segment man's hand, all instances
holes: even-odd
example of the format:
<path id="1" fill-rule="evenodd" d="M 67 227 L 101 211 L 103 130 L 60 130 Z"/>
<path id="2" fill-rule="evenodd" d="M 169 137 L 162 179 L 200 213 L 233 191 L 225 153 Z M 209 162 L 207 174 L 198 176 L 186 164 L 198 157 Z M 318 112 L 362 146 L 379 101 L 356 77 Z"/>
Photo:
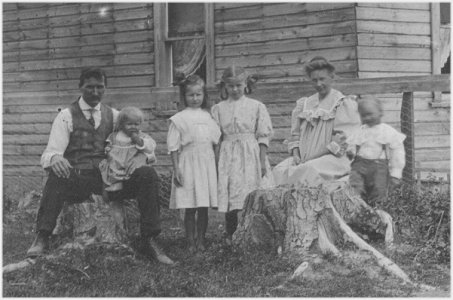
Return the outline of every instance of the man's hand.
<path id="1" fill-rule="evenodd" d="M 267 173 L 266 164 L 265 166 L 265 161 L 261 161 L 261 173 L 262 177 L 265 177 Z"/>
<path id="2" fill-rule="evenodd" d="M 147 164 L 147 156 L 143 153 L 138 153 L 131 159 L 131 163 L 127 167 L 126 171 L 126 175 L 131 176 L 137 168 L 138 168 Z"/>
<path id="3" fill-rule="evenodd" d="M 67 159 L 66 159 L 61 155 L 57 155 L 59 154 L 53 156 L 51 160 L 50 167 L 56 176 L 60 178 L 69 178 L 70 174 L 70 169 L 73 168 Z"/>
<path id="4" fill-rule="evenodd" d="M 174 171 L 174 182 L 177 187 L 182 187 L 184 183 L 183 176 L 181 170 L 178 168 L 177 167 Z"/>

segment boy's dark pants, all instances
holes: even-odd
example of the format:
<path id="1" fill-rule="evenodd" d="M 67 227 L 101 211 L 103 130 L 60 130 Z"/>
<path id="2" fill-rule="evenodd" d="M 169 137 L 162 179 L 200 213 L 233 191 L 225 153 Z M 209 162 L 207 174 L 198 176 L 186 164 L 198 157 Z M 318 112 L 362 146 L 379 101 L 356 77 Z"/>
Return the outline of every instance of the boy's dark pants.
<path id="1" fill-rule="evenodd" d="M 351 173 L 349 179 L 350 184 L 362 197 L 365 202 L 372 207 L 375 207 L 380 204 L 386 203 L 387 197 L 389 180 L 388 159 L 365 159 L 358 156 L 354 160 L 351 166 Z"/>
<path id="2" fill-rule="evenodd" d="M 37 218 L 37 230 L 43 232 L 50 234 L 56 226 L 56 221 L 62 209 L 64 201 L 71 203 L 79 203 L 87 200 L 92 193 L 102 195 L 102 178 L 98 169 L 81 171 L 71 170 L 70 178 L 59 178 L 51 171 L 48 179 L 44 188 L 40 206 Z M 140 214 L 140 228 L 142 237 L 153 237 L 158 235 L 161 230 L 160 225 L 158 193 L 159 189 L 158 184 L 158 175 L 152 167 L 148 166 L 144 166 L 135 170 L 130 179 L 124 182 L 123 190 L 115 194 L 112 200 L 118 200 L 136 198 L 138 202 L 138 206 Z"/>

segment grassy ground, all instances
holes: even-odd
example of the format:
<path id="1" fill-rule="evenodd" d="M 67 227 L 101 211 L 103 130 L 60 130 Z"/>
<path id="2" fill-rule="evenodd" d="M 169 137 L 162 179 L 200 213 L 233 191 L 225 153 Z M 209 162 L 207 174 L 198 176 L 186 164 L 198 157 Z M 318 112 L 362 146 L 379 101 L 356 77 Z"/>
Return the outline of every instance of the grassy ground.
<path id="1" fill-rule="evenodd" d="M 127 249 L 121 248 L 111 249 L 101 246 L 93 246 L 84 250 L 68 250 L 66 255 L 44 260 L 38 260 L 36 264 L 25 269 L 3 275 L 3 297 L 93 297 L 97 296 L 136 297 L 299 297 L 386 297 L 423 296 L 448 296 L 450 287 L 450 267 L 440 264 L 426 264 L 414 263 L 414 258 L 417 254 L 417 249 L 408 244 L 399 246 L 397 251 L 383 251 L 403 268 L 415 281 L 436 286 L 438 290 L 422 294 L 412 287 L 403 284 L 380 269 L 378 278 L 371 279 L 363 268 L 352 266 L 339 259 L 325 256 L 317 266 L 319 274 L 323 274 L 322 278 L 316 277 L 287 280 L 304 258 L 278 257 L 274 254 L 260 252 L 242 253 L 222 244 L 223 219 L 221 214 L 211 211 L 208 233 L 208 250 L 204 253 L 189 257 L 186 247 L 182 225 L 178 215 L 173 211 L 163 210 L 163 232 L 160 238 L 161 243 L 169 255 L 177 261 L 176 266 L 166 266 L 139 256 Z M 33 238 L 32 230 L 34 218 L 34 212 L 20 212 L 4 214 L 3 235 L 3 265 L 22 260 Z"/>

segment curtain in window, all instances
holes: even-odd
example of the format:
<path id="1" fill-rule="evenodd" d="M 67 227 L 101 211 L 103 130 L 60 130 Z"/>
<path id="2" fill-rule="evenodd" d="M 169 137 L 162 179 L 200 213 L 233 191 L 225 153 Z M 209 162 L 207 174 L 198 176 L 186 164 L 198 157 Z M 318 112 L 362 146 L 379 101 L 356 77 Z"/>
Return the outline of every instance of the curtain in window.
<path id="1" fill-rule="evenodd" d="M 192 39 L 190 40 L 184 40 L 176 41 L 172 42 L 173 69 L 173 74 L 182 73 L 187 76 L 194 74 L 203 62 L 206 54 L 205 47 L 205 39 Z"/>
<path id="2" fill-rule="evenodd" d="M 443 66 L 446 62 L 450 54 L 451 50 L 450 51 L 451 40 L 450 33 L 451 35 L 451 30 L 450 25 L 442 25 L 440 29 L 440 48 L 441 66 Z"/>

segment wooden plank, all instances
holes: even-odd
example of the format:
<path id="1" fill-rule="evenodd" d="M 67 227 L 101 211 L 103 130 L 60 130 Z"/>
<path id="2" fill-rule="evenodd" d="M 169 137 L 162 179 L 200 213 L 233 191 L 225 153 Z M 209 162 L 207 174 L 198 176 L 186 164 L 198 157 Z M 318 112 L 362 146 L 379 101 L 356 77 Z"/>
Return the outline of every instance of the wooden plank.
<path id="1" fill-rule="evenodd" d="M 10 167 L 12 166 L 7 166 L 3 168 L 3 176 L 22 176 L 26 175 L 30 176 L 33 175 L 38 176 L 42 176 L 44 172 L 44 170 L 39 166 L 18 166 Z"/>
<path id="2" fill-rule="evenodd" d="M 246 68 L 251 67 L 275 65 L 281 65 L 296 64 L 300 65 L 310 60 L 314 55 L 312 51 L 298 51 L 296 52 L 289 52 L 281 54 L 267 54 L 251 55 L 236 57 L 221 57 L 216 59 L 215 64 L 218 69 L 224 69 L 230 65 L 233 60 L 235 64 Z M 356 52 L 354 47 L 339 47 L 333 51 L 330 49 L 324 49 L 316 51 L 316 55 L 328 57 L 331 62 L 334 62 L 344 60 L 350 60 L 355 59 Z"/>
<path id="3" fill-rule="evenodd" d="M 30 124 L 3 124 L 3 136 L 4 142 L 8 135 L 15 134 L 49 134 L 51 129 L 51 124 L 50 122 L 48 123 L 38 124 L 34 123 Z"/>
<path id="4" fill-rule="evenodd" d="M 387 77 L 385 78 L 393 77 L 397 77 L 418 76 L 425 76 L 430 75 L 430 73 L 424 72 L 402 72 L 403 70 L 399 72 L 362 72 L 358 72 L 359 79 L 360 78 L 369 79 L 374 78 L 378 78 Z"/>
<path id="5" fill-rule="evenodd" d="M 170 102 L 170 99 L 179 99 L 178 89 L 176 87 L 160 88 L 148 88 L 141 90 L 137 88 L 126 92 L 122 89 L 115 90 L 110 84 L 110 88 L 106 90 L 103 100 L 104 103 L 111 104 L 115 106 L 125 102 L 124 99 L 127 99 L 127 103 L 136 104 L 143 103 L 149 107 L 153 107 L 157 102 Z M 16 105 L 19 100 L 24 105 L 54 105 L 69 104 L 76 100 L 80 96 L 80 92 L 77 90 L 70 93 L 63 93 L 52 91 L 40 93 L 31 93 L 27 92 L 12 94 L 5 94 L 3 97 L 3 106 Z"/>
<path id="6" fill-rule="evenodd" d="M 358 33 L 358 45 L 364 46 L 393 47 L 403 47 L 427 48 L 431 48 L 431 41 L 429 36 L 422 36 L 402 35 L 378 34 Z"/>
<path id="7" fill-rule="evenodd" d="M 110 44 L 96 45 L 87 45 L 83 47 L 58 48 L 54 49 L 36 50 L 25 50 L 9 52 L 3 52 L 3 62 L 13 62 L 17 65 L 17 61 L 25 62 L 29 61 L 42 60 L 67 58 L 110 55 L 121 54 L 146 53 L 151 53 L 154 46 L 153 41 L 143 41 L 139 42 Z"/>
<path id="8" fill-rule="evenodd" d="M 32 81 L 13 83 L 12 82 L 4 83 L 3 87 L 5 92 L 21 92 L 25 91 L 32 92 L 75 89 L 77 88 L 79 80 L 75 79 L 73 80 L 43 81 L 35 82 L 37 81 Z M 139 76 L 117 77 L 109 78 L 109 83 L 116 88 L 122 88 L 145 87 L 152 86 L 154 82 L 154 75 L 143 75 Z"/>
<path id="9" fill-rule="evenodd" d="M 415 139 L 415 149 L 420 149 L 439 148 L 446 148 L 450 147 L 450 136 L 448 135 L 439 135 L 433 136 L 429 135 L 431 136 L 416 136 Z"/>
<path id="10" fill-rule="evenodd" d="M 355 21 L 347 21 L 346 22 L 322 24 L 309 26 L 287 27 L 283 29 L 269 29 L 236 33 L 216 34 L 216 44 L 222 44 L 226 45 L 267 41 L 283 40 L 288 39 L 295 39 L 312 37 L 323 36 L 328 36 L 344 34 L 355 33 Z"/>
<path id="11" fill-rule="evenodd" d="M 440 3 L 430 3 L 431 27 L 431 38 L 432 44 L 431 48 L 432 54 L 432 74 L 440 74 L 442 66 L 441 63 L 441 53 L 440 46 L 441 48 L 440 31 Z M 438 91 L 433 93 L 434 98 L 434 102 L 441 102 L 441 95 Z"/>
<path id="12" fill-rule="evenodd" d="M 257 54 L 289 52 L 313 50 L 325 49 L 341 47 L 355 46 L 357 42 L 355 34 L 347 34 L 343 35 L 322 37 L 317 37 L 298 39 L 275 41 L 270 41 L 255 43 L 247 43 L 236 45 L 227 45 L 217 44 L 215 49 L 217 58 L 220 57 Z"/>
<path id="13" fill-rule="evenodd" d="M 215 44 L 214 11 L 214 3 L 208 4 L 208 2 L 205 6 L 205 34 L 206 42 L 205 40 L 206 52 L 206 84 L 211 86 L 215 84 L 215 70 L 216 66 L 215 57 Z"/>
<path id="14" fill-rule="evenodd" d="M 431 53 L 430 49 L 426 48 L 412 48 L 390 47 L 377 47 L 361 46 L 357 46 L 357 57 L 360 59 L 378 59 L 401 60 L 430 60 Z"/>
<path id="15" fill-rule="evenodd" d="M 421 161 L 417 162 L 417 167 L 426 171 L 441 171 L 439 172 L 445 171 L 449 171 L 450 169 L 450 161 L 448 160 L 444 160 L 440 161 Z"/>
<path id="16" fill-rule="evenodd" d="M 3 145 L 3 155 L 41 155 L 45 149 L 45 145 Z"/>
<path id="17" fill-rule="evenodd" d="M 79 80 L 80 72 L 79 68 L 68 69 L 41 70 L 18 72 L 4 73 L 3 80 L 4 83 L 13 82 L 42 81 L 59 80 Z M 134 65 L 124 64 L 126 65 L 110 66 L 104 67 L 108 79 L 115 77 L 137 76 L 142 75 L 153 75 L 154 69 L 152 64 L 140 64 Z"/>
<path id="18" fill-rule="evenodd" d="M 166 16 L 167 10 L 166 4 L 162 3 L 155 3 L 153 11 L 153 18 L 156 25 L 156 30 L 154 30 L 154 40 L 155 72 L 156 76 L 155 81 L 155 86 L 159 87 L 168 86 L 170 83 L 171 70 L 168 70 L 167 66 L 170 59 L 170 49 L 168 44 L 164 42 L 166 37 L 168 27 L 167 20 Z"/>
<path id="19" fill-rule="evenodd" d="M 449 161 L 451 156 L 450 151 L 450 147 L 446 148 L 432 149 L 420 149 L 415 151 L 416 157 L 416 161 Z"/>
<path id="20" fill-rule="evenodd" d="M 358 59 L 358 69 L 363 72 L 369 71 L 378 72 L 397 72 L 401 70 L 405 70 L 407 72 L 429 72 L 431 69 L 431 61 L 427 60 L 401 60 L 379 59 Z"/>
<path id="21" fill-rule="evenodd" d="M 231 2 L 223 3 L 215 2 L 215 10 L 223 10 L 227 9 L 243 7 L 252 6 L 256 6 L 256 3 L 252 2 Z"/>
<path id="22" fill-rule="evenodd" d="M 382 21 L 357 20 L 357 32 L 373 33 L 394 34 L 422 35 L 430 35 L 430 24 L 428 23 L 407 22 L 401 23 Z"/>
<path id="23" fill-rule="evenodd" d="M 10 52 L 8 51 L 29 50 L 43 50 L 64 47 L 62 48 L 77 47 L 83 48 L 80 45 L 92 45 L 115 44 L 115 41 L 121 41 L 122 43 L 131 42 L 142 42 L 149 39 L 150 32 L 147 29 L 142 31 L 136 31 L 132 34 L 129 32 L 118 32 L 105 34 L 70 37 L 36 40 L 30 40 L 7 42 L 4 43 L 4 51 Z"/>
<path id="24" fill-rule="evenodd" d="M 91 65 L 118 65 L 141 64 L 152 64 L 154 61 L 154 57 L 153 53 L 131 53 L 129 54 L 124 54 L 84 57 L 71 58 L 37 61 L 28 61 L 20 63 L 20 69 L 22 71 L 51 70 L 73 68 L 76 66 Z M 7 63 L 3 71 L 17 71 L 19 68 L 14 66 L 12 63 Z"/>
<path id="25" fill-rule="evenodd" d="M 255 6 L 234 8 L 228 9 L 216 10 L 215 19 L 220 22 L 230 20 L 260 18 L 268 16 L 295 14 L 300 14 L 328 10 L 333 11 L 337 9 L 348 8 L 353 8 L 354 4 L 352 3 L 342 3 L 338 2 L 332 3 L 318 3 L 314 2 L 302 3 L 293 2 L 291 3 L 267 3 L 259 4 Z"/>
<path id="26" fill-rule="evenodd" d="M 13 156 L 7 155 L 3 157 L 3 166 L 5 167 L 18 166 L 39 166 L 40 164 L 40 155 L 28 155 L 22 156 L 19 160 L 17 156 Z"/>
<path id="27" fill-rule="evenodd" d="M 315 25 L 325 23 L 336 23 L 351 20 L 355 20 L 355 15 L 354 10 L 350 8 L 340 9 L 334 14 L 330 11 L 323 11 L 307 14 L 300 15 L 302 14 L 293 15 L 289 14 L 284 16 L 276 16 L 264 17 L 256 19 L 226 20 L 222 22 L 216 20 L 215 27 L 216 34 L 219 35 L 224 33 L 228 33 L 246 31 L 271 29 L 291 27 L 302 27 Z"/>
<path id="28" fill-rule="evenodd" d="M 418 169 L 418 175 L 422 181 L 426 181 L 431 182 L 434 180 L 437 182 L 442 181 L 445 183 L 451 184 L 450 183 L 450 172 L 443 172 L 429 171 L 425 171 L 421 169 Z"/>
<path id="29" fill-rule="evenodd" d="M 362 7 L 382 8 L 403 9 L 412 10 L 410 9 L 419 10 L 429 10 L 429 5 L 428 3 L 416 2 L 396 2 L 392 3 L 384 2 L 377 3 L 367 2 L 359 2 L 358 1 L 357 6 Z"/>
<path id="30" fill-rule="evenodd" d="M 367 7 L 362 7 L 356 7 L 357 20 L 378 20 L 396 22 L 421 22 L 428 23 L 430 20 L 429 11 L 418 10 L 400 9 L 395 9 L 379 8 L 375 7 L 371 8 Z"/>
<path id="31" fill-rule="evenodd" d="M 303 68 L 300 64 L 291 64 L 285 65 L 281 64 L 279 65 L 263 66 L 251 67 L 246 70 L 252 74 L 256 74 L 262 79 L 276 77 L 278 78 L 292 76 L 305 76 L 305 72 Z M 335 64 L 339 72 L 352 72 L 356 71 L 357 66 L 355 60 L 349 60 L 347 61 L 339 61 Z M 217 70 L 217 74 L 216 78 L 220 78 L 223 70 Z M 234 60 L 231 60 L 231 63 L 234 63 Z"/>

